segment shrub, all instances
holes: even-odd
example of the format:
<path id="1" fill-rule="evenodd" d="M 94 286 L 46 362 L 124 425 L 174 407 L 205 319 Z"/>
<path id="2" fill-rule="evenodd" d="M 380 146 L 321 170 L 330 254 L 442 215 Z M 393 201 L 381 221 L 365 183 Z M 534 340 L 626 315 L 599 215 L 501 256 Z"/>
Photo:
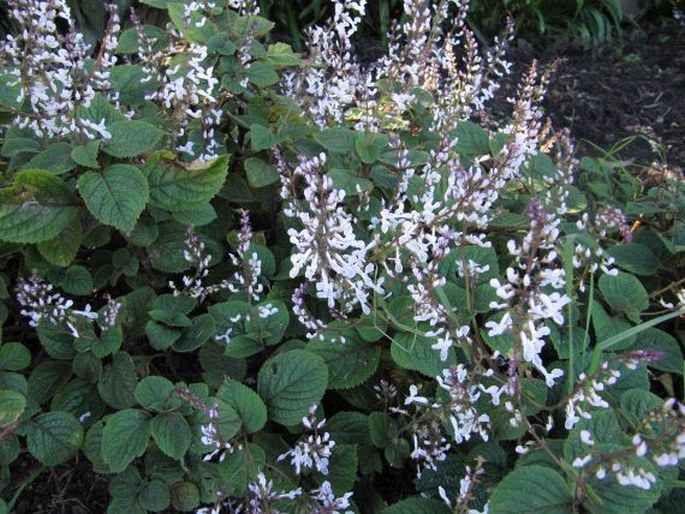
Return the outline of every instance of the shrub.
<path id="1" fill-rule="evenodd" d="M 406 2 L 406 21 L 391 34 L 388 55 L 366 66 L 354 57 L 352 41 L 364 11 L 365 2 L 337 2 L 329 24 L 311 29 L 307 54 L 294 54 L 286 44 L 263 44 L 272 24 L 259 16 L 255 2 L 144 0 L 152 8 L 165 9 L 171 21 L 165 30 L 141 22 L 134 12 L 125 31 L 112 5 L 100 47 L 88 48 L 62 0 L 11 0 L 12 14 L 25 30 L 5 41 L 1 75 L 5 188 L 0 191 L 4 331 L 0 355 L 0 461 L 6 486 L 16 463 L 29 455 L 47 468 L 78 460 L 109 479 L 110 512 L 474 512 L 644 512 L 657 502 L 675 502 L 684 442 L 683 408 L 675 399 L 684 366 L 679 342 L 656 326 L 682 316 L 682 183 L 666 178 L 647 192 L 635 178 L 600 159 L 576 159 L 567 132 L 554 132 L 538 106 L 550 72 L 532 65 L 522 82 L 509 119 L 500 124 L 489 115 L 485 104 L 497 92 L 497 79 L 510 68 L 503 55 L 509 31 L 484 53 L 466 24 L 467 2 Z M 379 481 L 393 469 L 403 482 L 390 489 Z M 12 508 L 22 488 L 2 508 Z"/>

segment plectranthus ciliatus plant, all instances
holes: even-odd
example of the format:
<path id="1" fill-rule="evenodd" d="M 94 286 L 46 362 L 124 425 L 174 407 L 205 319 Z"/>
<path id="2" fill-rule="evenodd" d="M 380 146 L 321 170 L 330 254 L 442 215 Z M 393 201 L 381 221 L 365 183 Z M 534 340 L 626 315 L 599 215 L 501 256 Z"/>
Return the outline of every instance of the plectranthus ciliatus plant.
<path id="1" fill-rule="evenodd" d="M 80 473 L 104 476 L 110 497 L 108 512 L 287 513 L 364 513 L 673 512 L 678 510 L 685 452 L 682 339 L 684 229 L 683 183 L 665 180 L 647 191 L 635 177 L 604 160 L 577 156 L 569 131 L 552 127 L 541 106 L 550 76 L 560 64 L 514 71 L 505 57 L 513 23 L 487 48 L 468 27 L 468 1 L 404 1 L 404 17 L 393 25 L 383 56 L 358 58 L 354 47 L 367 2 L 333 1 L 330 20 L 309 29 L 303 55 L 268 39 L 271 26 L 254 1 L 144 0 L 126 12 L 103 3 L 100 35 L 84 37 L 64 0 L 8 1 L 8 10 L 18 28 L 2 41 L 0 106 L 2 186 L 0 193 L 0 319 L 3 324 L 0 354 L 0 512 L 14 510 L 29 482 L 45 469 L 77 465 Z M 514 72 L 521 78 L 507 115 L 488 109 L 504 75 Z"/>

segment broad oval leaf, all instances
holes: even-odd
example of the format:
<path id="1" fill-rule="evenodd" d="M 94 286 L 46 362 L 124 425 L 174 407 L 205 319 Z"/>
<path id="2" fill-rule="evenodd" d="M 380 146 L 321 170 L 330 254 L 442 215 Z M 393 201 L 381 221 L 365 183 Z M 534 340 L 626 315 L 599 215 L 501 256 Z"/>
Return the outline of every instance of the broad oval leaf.
<path id="1" fill-rule="evenodd" d="M 560 474 L 547 467 L 536 465 L 531 465 L 515 469 L 506 476 L 495 489 L 490 499 L 489 513 L 494 514 L 519 514 L 523 512 L 538 512 L 548 514 L 568 514 L 573 511 L 572 506 L 574 500 L 565 481 Z"/>
<path id="2" fill-rule="evenodd" d="M 299 424 L 312 405 L 317 405 L 323 397 L 328 381 L 328 371 L 325 363 L 322 358 L 304 350 L 293 350 L 276 355 L 266 361 L 260 370 L 258 376 L 258 391 L 267 406 L 269 418 L 280 424 L 290 426 Z"/>
<path id="3" fill-rule="evenodd" d="M 170 457 L 179 460 L 184 456 L 190 445 L 192 434 L 189 426 L 187 422 L 181 414 L 177 412 L 170 412 L 156 415 L 152 420 L 150 426 L 152 437 L 161 451 Z"/>
<path id="4" fill-rule="evenodd" d="M 124 409 L 112 415 L 107 421 L 102 436 L 102 457 L 104 461 L 110 468 L 112 472 L 121 472 L 137 457 L 141 456 L 147 448 L 151 430 L 149 416 L 146 412 L 136 409 Z"/>
<path id="5" fill-rule="evenodd" d="M 147 177 L 150 189 L 150 199 L 152 204 L 174 212 L 198 208 L 209 202 L 221 189 L 226 179 L 228 171 L 229 156 L 225 155 L 206 163 L 197 163 L 182 167 L 168 158 L 169 154 L 160 152 L 150 157 L 143 171 Z"/>
<path id="6" fill-rule="evenodd" d="M 29 425 L 27 436 L 27 446 L 30 453 L 38 460 L 46 466 L 55 466 L 63 463 L 71 459 L 82 445 L 84 437 L 83 427 L 74 415 L 61 411 L 55 411 L 42 414 L 33 419 Z"/>
<path id="7" fill-rule="evenodd" d="M 0 240 L 18 243 L 37 243 L 54 238 L 71 223 L 78 210 L 78 200 L 68 185 L 48 171 L 34 169 L 18 172 L 13 185 L 0 191 Z"/>
<path id="8" fill-rule="evenodd" d="M 125 233 L 131 233 L 147 202 L 149 197 L 148 183 L 145 177 L 137 167 L 123 164 L 116 164 L 109 167 L 102 173 L 90 171 L 79 177 L 77 184 L 79 190 L 88 209 L 94 217 L 104 224 L 113 226 Z"/>

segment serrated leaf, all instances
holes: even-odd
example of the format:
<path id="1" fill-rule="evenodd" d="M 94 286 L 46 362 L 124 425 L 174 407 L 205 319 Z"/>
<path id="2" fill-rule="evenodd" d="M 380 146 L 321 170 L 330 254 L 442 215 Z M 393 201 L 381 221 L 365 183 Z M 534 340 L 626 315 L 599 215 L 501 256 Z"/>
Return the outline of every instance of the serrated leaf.
<path id="1" fill-rule="evenodd" d="M 181 223 L 185 225 L 197 227 L 206 225 L 217 219 L 217 213 L 213 206 L 209 203 L 196 207 L 197 208 L 181 211 L 174 212 L 174 218 Z"/>
<path id="2" fill-rule="evenodd" d="M 267 87 L 278 83 L 280 79 L 273 66 L 264 62 L 257 61 L 250 64 L 245 73 L 248 79 L 254 84 L 259 87 Z"/>
<path id="3" fill-rule="evenodd" d="M 649 295 L 639 280 L 631 274 L 620 272 L 614 277 L 603 273 L 598 282 L 598 287 L 607 303 L 612 310 L 625 313 L 627 317 L 636 323 L 640 323 L 640 313 L 649 306 Z"/>
<path id="4" fill-rule="evenodd" d="M 249 158 L 245 160 L 244 165 L 248 182 L 249 185 L 254 188 L 259 188 L 267 186 L 276 182 L 279 180 L 279 174 L 275 167 L 266 163 L 262 159 L 254 158 Z"/>
<path id="5" fill-rule="evenodd" d="M 276 137 L 269 128 L 259 124 L 252 124 L 250 127 L 250 132 L 251 148 L 256 151 L 268 149 L 274 147 L 278 142 Z"/>
<path id="6" fill-rule="evenodd" d="M 661 264 L 648 247 L 638 243 L 628 243 L 630 244 L 614 245 L 607 249 L 608 254 L 615 259 L 616 265 L 629 272 L 644 276 L 654 275 L 661 268 Z"/>
<path id="7" fill-rule="evenodd" d="M 488 134 L 480 125 L 469 121 L 458 121 L 455 135 L 457 139 L 456 148 L 459 153 L 470 157 L 474 157 L 489 154 L 490 150 Z"/>
<path id="8" fill-rule="evenodd" d="M 353 152 L 355 148 L 356 132 L 349 129 L 341 128 L 327 128 L 315 134 L 314 137 L 315 141 L 322 145 L 327 151 L 334 153 L 344 153 L 342 154 Z"/>
<path id="9" fill-rule="evenodd" d="M 673 373 L 683 374 L 683 354 L 680 346 L 676 339 L 669 334 L 661 330 L 654 328 L 649 328 L 637 335 L 634 345 L 629 348 L 632 350 L 638 350 L 650 352 L 654 352 L 657 358 L 646 361 L 647 366 L 651 368 Z"/>
<path id="10" fill-rule="evenodd" d="M 19 243 L 36 243 L 54 238 L 71 223 L 78 210 L 78 200 L 69 186 L 59 178 L 45 170 L 25 170 L 17 173 L 13 186 L 0 190 L 0 240 Z"/>
<path id="11" fill-rule="evenodd" d="M 84 167 L 93 168 L 97 168 L 98 166 L 97 158 L 100 147 L 100 141 L 91 141 L 85 145 L 77 146 L 71 150 L 71 159 L 79 165 Z"/>
<path id="12" fill-rule="evenodd" d="M 345 343 L 333 342 L 324 336 L 324 340 L 314 340 L 308 344 L 307 350 L 323 358 L 329 370 L 328 387 L 331 389 L 346 389 L 359 385 L 373 375 L 378 367 L 381 356 L 381 349 L 379 345 L 371 344 L 361 341 L 353 335 L 345 335 Z"/>
<path id="13" fill-rule="evenodd" d="M 29 425 L 27 435 L 27 447 L 32 456 L 47 466 L 55 466 L 63 463 L 71 459 L 82 445 L 84 436 L 83 428 L 74 415 L 60 411 L 55 411 L 42 414 L 34 418 Z"/>
<path id="14" fill-rule="evenodd" d="M 16 342 L 9 342 L 1 344 L 0 349 L 0 369 L 3 369 L 13 371 L 19 371 L 29 366 L 31 362 L 31 354 L 27 347 L 20 343 Z"/>
<path id="15" fill-rule="evenodd" d="M 150 200 L 152 204 L 174 212 L 199 208 L 208 203 L 221 189 L 227 177 L 229 156 L 225 155 L 206 163 L 200 163 L 184 168 L 165 160 L 163 154 L 159 153 L 150 157 L 143 170 L 147 178 L 150 189 Z"/>
<path id="16" fill-rule="evenodd" d="M 355 150 L 364 164 L 371 164 L 378 161 L 383 151 L 387 146 L 389 142 L 388 136 L 375 132 L 368 132 L 364 133 L 357 133 L 355 139 Z"/>
<path id="17" fill-rule="evenodd" d="M 24 411 L 26 406 L 26 399 L 24 395 L 18 392 L 10 390 L 0 390 L 0 428 L 3 428 L 17 421 Z"/>
<path id="18" fill-rule="evenodd" d="M 409 333 L 401 333 L 395 335 L 391 346 L 391 356 L 396 363 L 403 368 L 418 371 L 425 375 L 434 377 L 440 375 L 443 370 L 456 362 L 456 356 L 452 348 L 449 349 L 448 355 L 445 361 L 440 360 L 440 351 L 430 348 L 436 342 L 435 338 L 429 338 Z"/>
<path id="19" fill-rule="evenodd" d="M 176 510 L 184 512 L 196 509 L 200 502 L 199 490 L 196 485 L 191 482 L 181 481 L 172 485 L 171 490 L 171 499 L 172 505 Z"/>
<path id="20" fill-rule="evenodd" d="M 171 497 L 169 487 L 160 480 L 152 480 L 145 485 L 138 494 L 138 501 L 142 507 L 148 511 L 155 512 L 160 512 L 166 510 L 171 503 Z"/>
<path id="21" fill-rule="evenodd" d="M 317 405 L 323 397 L 326 389 L 328 378 L 328 371 L 323 359 L 309 352 L 302 350 L 293 350 L 276 355 L 265 362 L 259 372 L 257 385 L 259 394 L 267 406 L 268 413 L 271 420 L 286 426 L 299 424 L 312 405 Z"/>
<path id="22" fill-rule="evenodd" d="M 67 383 L 72 374 L 72 367 L 71 362 L 65 361 L 47 360 L 42 362 L 32 370 L 28 380 L 28 396 L 38 404 L 41 404 L 51 397 L 59 387 Z"/>
<path id="23" fill-rule="evenodd" d="M 189 352 L 197 350 L 213 336 L 216 332 L 214 320 L 210 314 L 202 314 L 192 319 L 191 325 L 182 329 L 179 339 L 173 343 L 172 347 L 174 351 L 181 352 Z"/>
<path id="24" fill-rule="evenodd" d="M 106 128 L 112 125 L 113 123 L 126 121 L 126 117 L 107 100 L 101 93 L 97 93 L 92 100 L 88 107 L 79 107 L 77 111 L 79 118 L 88 120 L 96 124 L 100 124 L 104 120 Z"/>
<path id="25" fill-rule="evenodd" d="M 38 243 L 38 249 L 42 257 L 48 262 L 57 266 L 64 267 L 68 266 L 72 263 L 76 256 L 80 247 L 83 235 L 83 231 L 81 223 L 77 218 L 72 222 L 59 234 L 55 238 Z"/>
<path id="26" fill-rule="evenodd" d="M 262 429 L 266 423 L 267 417 L 267 410 L 264 403 L 257 393 L 248 387 L 234 380 L 229 380 L 221 386 L 216 396 L 235 409 L 242 421 L 243 431 L 248 434 L 255 433 Z"/>
<path id="27" fill-rule="evenodd" d="M 174 384 L 166 378 L 159 376 L 148 376 L 141 380 L 135 389 L 134 396 L 137 402 L 142 406 L 146 408 L 153 406 L 157 408 L 162 407 L 174 388 Z"/>
<path id="28" fill-rule="evenodd" d="M 160 413 L 152 419 L 150 427 L 152 437 L 161 451 L 167 455 L 177 460 L 181 460 L 190 446 L 192 434 L 187 422 L 181 414 L 177 412 Z"/>
<path id="29" fill-rule="evenodd" d="M 115 164 L 106 169 L 103 173 L 89 171 L 78 178 L 77 186 L 86 205 L 95 218 L 106 225 L 110 225 L 126 233 L 132 232 L 149 198 L 149 192 L 147 180 L 140 170 L 134 166 L 122 164 Z"/>
<path id="30" fill-rule="evenodd" d="M 98 384 L 98 390 L 105 402 L 116 409 L 124 409 L 134 404 L 135 402 L 134 392 L 138 384 L 136 376 L 135 366 L 131 357 L 126 352 L 120 352 L 113 355 L 112 362 L 105 367 L 101 378 Z"/>
<path id="31" fill-rule="evenodd" d="M 289 323 L 289 311 L 283 301 L 279 300 L 270 300 L 261 303 L 256 306 L 256 310 L 250 318 L 246 325 L 246 331 L 254 338 L 264 342 L 268 347 L 277 344 L 281 341 Z M 269 312 L 264 318 L 262 312 Z"/>
<path id="32" fill-rule="evenodd" d="M 114 122 L 107 126 L 111 136 L 103 145 L 102 150 L 113 157 L 124 158 L 134 157 L 146 152 L 152 151 L 165 133 L 149 123 L 138 120 L 127 120 Z"/>
<path id="33" fill-rule="evenodd" d="M 23 166 L 24 169 L 44 169 L 49 171 L 54 174 L 59 175 L 72 170 L 76 167 L 77 163 L 72 159 L 71 154 L 72 147 L 69 143 L 63 142 L 49 144 L 47 148 L 36 155 Z"/>
<path id="34" fill-rule="evenodd" d="M 489 510 L 492 514 L 519 514 L 523 512 L 537 512 L 549 514 L 568 514 L 573 511 L 572 506 L 574 499 L 569 490 L 565 480 L 558 473 L 547 467 L 532 465 L 514 469 L 497 485 L 490 499 Z"/>
<path id="35" fill-rule="evenodd" d="M 103 460 L 110 468 L 112 472 L 120 472 L 126 469 L 133 460 L 143 454 L 147 447 L 150 435 L 150 424 L 149 415 L 142 410 L 132 409 L 124 409 L 110 416 L 107 420 L 102 436 L 102 454 Z"/>
<path id="36" fill-rule="evenodd" d="M 381 511 L 381 514 L 425 514 L 429 513 L 434 514 L 451 514 L 452 511 L 442 502 L 433 499 L 414 497 L 410 497 L 396 503 Z"/>
<path id="37" fill-rule="evenodd" d="M 63 275 L 61 275 L 58 281 L 59 286 L 67 293 L 71 295 L 86 296 L 93 294 L 93 279 L 91 273 L 86 267 L 78 265 L 73 265 L 66 269 Z"/>

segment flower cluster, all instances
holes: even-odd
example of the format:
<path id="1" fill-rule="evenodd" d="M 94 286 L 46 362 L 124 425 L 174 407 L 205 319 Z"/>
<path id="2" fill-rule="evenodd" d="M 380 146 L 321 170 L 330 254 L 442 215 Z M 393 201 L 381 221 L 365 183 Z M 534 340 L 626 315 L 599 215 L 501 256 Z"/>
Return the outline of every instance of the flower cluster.
<path id="1" fill-rule="evenodd" d="M 177 128 L 175 133 L 176 151 L 187 155 L 190 159 L 205 162 L 210 161 L 218 156 L 222 147 L 217 137 L 216 128 L 222 121 L 223 117 L 221 107 L 225 94 L 218 90 L 219 81 L 214 72 L 215 63 L 209 55 L 207 46 L 186 41 L 177 30 L 168 25 L 167 32 L 171 36 L 167 46 L 161 49 L 156 49 L 156 40 L 148 36 L 144 27 L 133 10 L 131 19 L 139 37 L 138 58 L 145 76 L 141 82 L 154 86 L 146 95 L 145 99 L 155 102 L 164 108 Z M 205 12 L 215 7 L 214 2 L 192 2 L 185 7 L 184 14 L 186 23 L 200 27 L 208 21 Z"/>
<path id="2" fill-rule="evenodd" d="M 91 50 L 84 40 L 83 34 L 77 31 L 68 6 L 65 0 L 9 0 L 10 14 L 23 30 L 17 35 L 8 35 L 2 45 L 0 61 L 15 79 L 13 85 L 19 87 L 20 91 L 16 101 L 23 106 L 16 113 L 14 124 L 20 128 L 28 128 L 38 137 L 55 137 L 75 134 L 91 139 L 99 138 L 108 139 L 109 133 L 102 120 L 97 122 L 78 115 L 78 107 L 88 107 L 98 91 L 106 92 L 110 88 L 109 73 L 117 58 L 112 54 L 117 46 L 117 35 L 121 27 L 115 4 L 105 4 L 109 17 L 99 52 L 91 65 L 85 65 Z M 57 28 L 62 22 L 68 27 L 63 35 Z"/>
<path id="3" fill-rule="evenodd" d="M 367 254 L 375 245 L 375 240 L 367 243 L 356 237 L 354 227 L 358 221 L 341 207 L 345 196 L 344 191 L 334 188 L 332 179 L 324 173 L 326 158 L 325 153 L 309 159 L 301 158 L 296 168 L 282 179 L 281 197 L 288 202 L 284 212 L 286 216 L 296 219 L 302 228 L 290 228 L 287 233 L 296 251 L 291 257 L 292 267 L 289 275 L 295 279 L 304 268 L 304 278 L 315 283 L 316 297 L 325 300 L 330 309 L 337 309 L 342 316 L 348 313 L 358 305 L 366 315 L 370 312 L 370 295 L 372 291 L 383 293 L 382 282 L 375 278 L 375 265 L 367 259 Z M 300 201 L 297 190 L 300 181 L 304 183 Z"/>
<path id="4" fill-rule="evenodd" d="M 559 368 L 549 371 L 545 368 L 540 355 L 546 343 L 545 339 L 550 333 L 550 329 L 543 324 L 547 320 L 551 320 L 558 325 L 562 325 L 564 321 L 562 310 L 572 300 L 564 294 L 558 293 L 565 287 L 565 277 L 564 270 L 554 266 L 557 254 L 554 248 L 559 232 L 557 227 L 559 220 L 542 210 L 538 201 L 534 199 L 529 204 L 529 215 L 531 222 L 531 228 L 519 245 L 512 239 L 507 244 L 509 253 L 514 257 L 515 266 L 506 269 L 507 282 L 503 284 L 497 279 L 492 279 L 490 283 L 501 301 L 491 303 L 490 308 L 505 310 L 504 314 L 499 321 L 490 321 L 486 323 L 490 336 L 496 336 L 513 330 L 517 339 L 518 348 L 514 348 L 514 356 L 521 356 L 523 361 L 531 363 L 544 377 L 550 388 L 563 373 Z"/>
<path id="5" fill-rule="evenodd" d="M 291 449 L 278 457 L 278 462 L 290 457 L 290 462 L 298 475 L 304 470 L 308 470 L 314 468 L 324 475 L 328 475 L 329 460 L 336 442 L 330 438 L 329 432 L 318 433 L 324 427 L 326 422 L 325 418 L 319 421 L 317 420 L 316 415 L 317 406 L 315 405 L 309 409 L 309 416 L 302 418 L 302 423 L 306 430 L 311 432 L 305 439 L 301 440 Z"/>
<path id="6" fill-rule="evenodd" d="M 86 304 L 83 310 L 74 309 L 74 300 L 66 298 L 60 293 L 55 291 L 54 285 L 46 281 L 39 276 L 35 274 L 27 279 L 20 278 L 17 282 L 16 289 L 16 300 L 22 308 L 20 313 L 29 318 L 29 326 L 36 327 L 43 323 L 55 326 L 65 326 L 74 338 L 78 339 L 81 335 L 78 326 L 83 320 L 97 323 L 100 328 L 104 330 L 115 325 L 121 304 L 110 297 L 101 315 L 93 311 L 90 304 Z"/>

